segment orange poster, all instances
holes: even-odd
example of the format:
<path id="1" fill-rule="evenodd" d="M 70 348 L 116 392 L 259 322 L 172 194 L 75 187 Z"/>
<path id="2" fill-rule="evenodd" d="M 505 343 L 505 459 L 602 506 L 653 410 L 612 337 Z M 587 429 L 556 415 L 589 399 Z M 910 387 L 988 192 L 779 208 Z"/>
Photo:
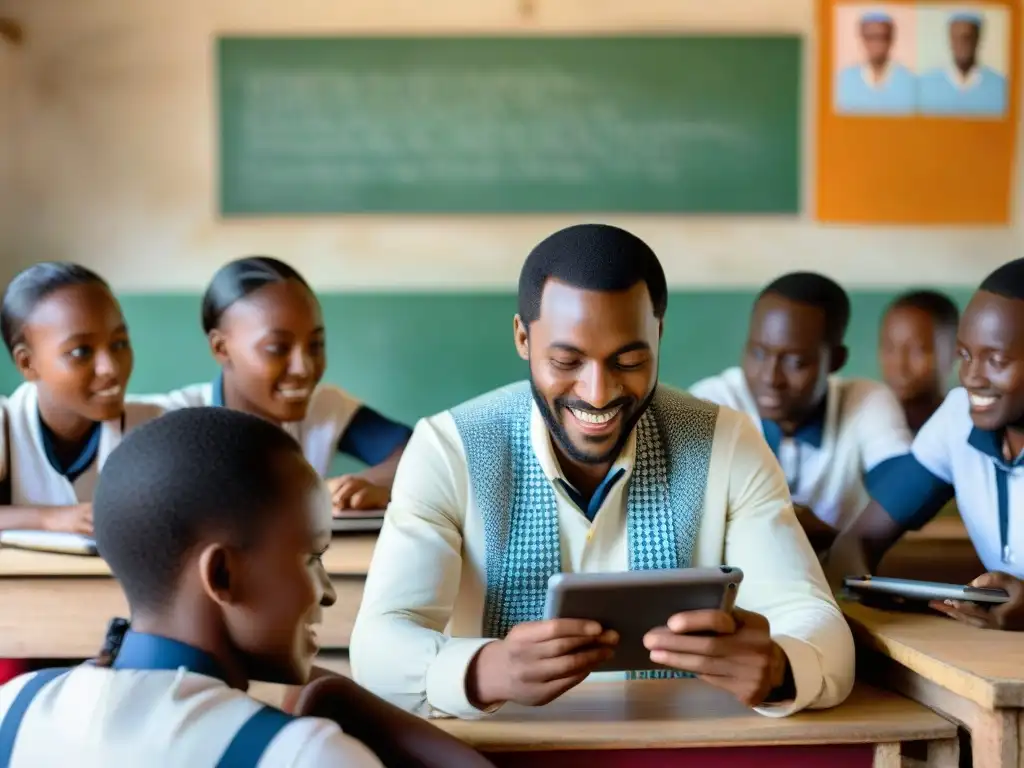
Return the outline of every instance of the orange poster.
<path id="1" fill-rule="evenodd" d="M 819 42 L 816 186 L 816 218 L 822 222 L 880 224 L 1009 224 L 1021 90 L 1021 11 L 1017 0 L 989 0 L 985 2 L 917 2 L 898 0 L 877 4 L 839 0 L 818 0 L 817 30 Z"/>

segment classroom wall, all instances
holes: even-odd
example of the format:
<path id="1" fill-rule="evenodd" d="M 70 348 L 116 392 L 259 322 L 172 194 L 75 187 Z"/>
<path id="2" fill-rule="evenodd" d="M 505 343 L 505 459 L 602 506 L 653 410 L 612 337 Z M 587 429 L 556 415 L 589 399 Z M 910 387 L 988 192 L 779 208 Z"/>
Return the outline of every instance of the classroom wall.
<path id="1" fill-rule="evenodd" d="M 12 192 L 25 202 L 12 226 L 0 235 L 7 268 L 52 256 L 76 260 L 101 270 L 122 290 L 136 292 L 200 290 L 215 266 L 244 252 L 270 252 L 290 260 L 323 290 L 509 289 L 525 254 L 540 237 L 575 219 L 558 216 L 490 217 L 365 216 L 221 221 L 216 210 L 213 41 L 216 34 L 505 33 L 509 34 L 667 31 L 812 33 L 814 0 L 431 0 L 179 0 L 169 3 L 110 0 L 0 0 L 0 8 L 22 20 L 27 34 L 16 91 L 23 106 L 14 135 L 24 171 Z M 856 286 L 891 286 L 922 278 L 945 285 L 970 285 L 988 268 L 1021 251 L 1024 196 L 1019 172 L 1013 228 L 946 229 L 829 227 L 815 224 L 809 216 L 760 218 L 652 216 L 603 217 L 647 237 L 661 255 L 673 286 L 756 286 L 787 268 L 811 266 Z M 810 205 L 814 43 L 807 40 L 805 178 L 804 198 Z M 523 5 L 534 8 L 530 19 L 519 16 Z"/>
<path id="2" fill-rule="evenodd" d="M 329 378 L 399 417 L 411 420 L 524 374 L 511 343 L 512 293 L 523 257 L 538 240 L 577 216 L 366 216 L 222 220 L 217 213 L 213 41 L 218 34 L 636 33 L 654 31 L 802 33 L 808 35 L 805 66 L 804 215 L 792 217 L 603 216 L 644 236 L 660 254 L 673 287 L 662 367 L 663 380 L 684 386 L 737 360 L 753 290 L 782 271 L 801 267 L 825 271 L 851 287 L 854 303 L 851 373 L 873 376 L 877 316 L 896 288 L 915 282 L 950 286 L 961 301 L 989 268 L 1024 251 L 1024 174 L 1017 170 L 1013 226 L 992 228 L 846 227 L 817 225 L 811 216 L 814 94 L 814 0 L 289 0 L 181 0 L 165 3 L 106 0 L 0 0 L 0 9 L 23 22 L 27 41 L 19 51 L 0 47 L 0 84 L 13 78 L 8 97 L 18 108 L 0 111 L 0 146 L 11 158 L 0 166 L 0 280 L 37 259 L 72 259 L 101 271 L 121 294 L 137 350 L 133 392 L 165 389 L 213 376 L 214 370 L 198 327 L 198 295 L 216 267 L 239 254 L 270 253 L 295 264 L 320 291 L 329 330 Z M 6 362 L 0 364 L 0 392 L 14 388 L 18 377 Z"/>

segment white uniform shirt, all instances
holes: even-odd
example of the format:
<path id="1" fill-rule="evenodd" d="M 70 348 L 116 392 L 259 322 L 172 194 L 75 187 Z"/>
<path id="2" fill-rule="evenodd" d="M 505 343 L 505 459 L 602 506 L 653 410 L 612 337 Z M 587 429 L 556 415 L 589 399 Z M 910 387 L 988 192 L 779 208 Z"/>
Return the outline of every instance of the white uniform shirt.
<path id="1" fill-rule="evenodd" d="M 112 766 L 167 768 L 213 768 L 239 729 L 263 705 L 218 679 L 182 670 L 115 670 L 83 666 L 47 684 L 31 703 L 17 735 L 10 768 L 43 768 L 63 766 L 78 768 L 108 768 Z M 313 718 L 296 718 L 273 738 L 259 763 L 260 768 L 305 767 L 380 768 L 381 763 L 366 746 L 346 735 L 331 721 Z M 25 674 L 0 688 L 0 717 L 5 716 L 19 690 L 31 677 Z"/>
<path id="2" fill-rule="evenodd" d="M 869 490 L 885 476 L 886 462 L 909 452 L 912 439 L 904 414 L 896 398 L 884 385 L 864 379 L 829 377 L 827 393 L 822 411 L 790 437 L 784 437 L 777 423 L 761 420 L 741 369 L 737 367 L 694 384 L 689 390 L 694 396 L 733 408 L 747 414 L 759 428 L 783 469 L 794 502 L 809 507 L 819 519 L 841 531 L 870 501 Z"/>
<path id="3" fill-rule="evenodd" d="M 95 445 L 91 441 L 82 457 L 83 469 L 71 479 L 56 468 L 48 455 L 47 440 L 40 423 L 36 385 L 29 382 L 19 386 L 11 396 L 4 401 L 0 417 L 8 420 L 10 445 L 4 445 L 0 457 L 0 477 L 4 476 L 6 466 L 11 466 L 11 504 L 17 506 L 68 506 L 91 501 L 99 473 L 108 456 L 128 431 L 161 414 L 164 410 L 154 403 L 126 402 L 124 407 L 123 432 L 121 419 L 106 421 L 99 426 Z"/>
<path id="4" fill-rule="evenodd" d="M 351 642 L 351 657 L 355 679 L 377 694 L 412 712 L 472 718 L 483 714 L 468 701 L 465 686 L 467 667 L 487 640 L 481 637 L 486 581 L 484 523 L 472 496 L 464 447 L 450 412 L 419 422 L 403 456 L 392 491 L 392 498 L 374 554 Z M 737 605 L 768 617 L 774 638 L 790 659 L 797 690 L 795 701 L 758 708 L 766 715 L 785 715 L 807 707 L 830 707 L 846 699 L 854 680 L 853 640 L 849 629 L 834 601 L 817 560 L 794 515 L 783 476 L 768 447 L 746 417 L 722 407 L 717 418 L 701 525 L 692 556 L 693 567 L 729 565 L 741 568 L 745 575 Z M 531 425 L 531 445 L 556 495 L 563 569 L 570 572 L 627 571 L 626 492 L 636 450 L 635 431 L 609 475 L 625 470 L 623 479 L 611 485 L 591 523 L 568 491 L 542 417 L 534 404 Z"/>
<path id="5" fill-rule="evenodd" d="M 1024 459 L 1024 455 L 1008 462 L 1002 455 L 1002 432 L 992 432 L 975 427 L 970 417 L 968 397 L 965 388 L 956 388 L 948 394 L 942 405 L 920 430 L 913 443 L 912 454 L 900 460 L 896 470 L 890 473 L 887 481 L 873 491 L 873 497 L 894 520 L 908 528 L 918 528 L 926 523 L 955 495 L 958 510 L 980 559 L 987 570 L 1006 572 L 1024 579 Z"/>
<path id="6" fill-rule="evenodd" d="M 333 385 L 320 383 L 314 390 L 305 419 L 300 422 L 292 422 L 281 425 L 302 447 L 305 458 L 321 476 L 327 476 L 339 448 L 339 442 L 354 417 L 362 406 L 361 402 L 348 393 Z M 191 407 L 214 406 L 223 406 L 218 381 L 194 385 L 163 395 L 133 396 L 132 400 L 157 404 L 169 410 Z"/>

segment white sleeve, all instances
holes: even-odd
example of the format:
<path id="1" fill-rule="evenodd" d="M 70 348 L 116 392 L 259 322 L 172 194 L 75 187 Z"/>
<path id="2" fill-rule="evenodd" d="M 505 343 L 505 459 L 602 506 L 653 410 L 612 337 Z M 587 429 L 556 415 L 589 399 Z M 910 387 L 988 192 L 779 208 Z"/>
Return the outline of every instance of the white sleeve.
<path id="1" fill-rule="evenodd" d="M 949 393 L 941 406 L 920 429 L 912 445 L 912 454 L 922 466 L 945 483 L 953 484 L 953 478 L 950 449 L 952 440 L 966 440 L 967 434 L 958 434 L 955 428 L 958 422 L 965 421 L 969 418 L 969 406 L 965 390 L 958 388 Z"/>
<path id="2" fill-rule="evenodd" d="M 732 399 L 729 395 L 728 389 L 724 384 L 721 377 L 710 377 L 699 381 L 688 388 L 688 392 L 694 397 L 730 407 L 735 407 L 731 401 Z"/>
<path id="3" fill-rule="evenodd" d="M 912 436 L 906 422 L 905 415 L 895 395 L 886 387 L 872 383 L 872 389 L 863 399 L 854 413 L 846 417 L 852 418 L 858 431 L 863 474 L 869 472 L 884 461 L 893 457 L 904 455 L 910 451 Z"/>
<path id="4" fill-rule="evenodd" d="M 376 694 L 402 708 L 424 716 L 438 713 L 463 718 L 480 717 L 483 713 L 469 702 L 464 681 L 471 662 L 488 640 L 481 638 L 450 638 L 445 633 L 460 586 L 462 563 L 462 533 L 468 496 L 468 476 L 463 449 L 427 419 L 418 423 L 401 459 L 392 490 L 392 499 L 374 552 L 362 601 L 350 642 L 353 679 Z M 447 413 L 435 418 L 451 418 Z"/>
<path id="5" fill-rule="evenodd" d="M 724 563 L 740 568 L 744 574 L 737 601 L 739 607 L 765 616 L 770 623 L 772 636 L 788 657 L 796 686 L 796 697 L 792 701 L 758 707 L 757 711 L 770 716 L 785 716 L 806 708 L 827 708 L 840 704 L 850 694 L 854 681 L 854 642 L 849 628 L 832 595 L 818 561 L 794 514 L 785 478 L 769 447 L 749 420 L 737 418 L 729 482 L 729 504 Z"/>
<path id="6" fill-rule="evenodd" d="M 324 766 L 337 766 L 341 768 L 383 768 L 383 764 L 365 744 L 346 734 L 333 722 L 319 718 L 299 718 L 284 728 L 270 743 L 259 761 L 258 768 L 276 768 L 287 765 L 296 768 L 320 768 Z"/>

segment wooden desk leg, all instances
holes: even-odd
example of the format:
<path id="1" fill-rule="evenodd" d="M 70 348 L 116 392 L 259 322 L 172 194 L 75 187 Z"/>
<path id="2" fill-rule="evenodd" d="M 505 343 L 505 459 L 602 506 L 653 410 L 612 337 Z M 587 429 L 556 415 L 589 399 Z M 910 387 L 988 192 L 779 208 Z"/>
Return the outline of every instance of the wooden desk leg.
<path id="1" fill-rule="evenodd" d="M 885 743 L 875 745 L 873 764 L 873 768 L 902 768 L 901 747 L 899 743 Z"/>

